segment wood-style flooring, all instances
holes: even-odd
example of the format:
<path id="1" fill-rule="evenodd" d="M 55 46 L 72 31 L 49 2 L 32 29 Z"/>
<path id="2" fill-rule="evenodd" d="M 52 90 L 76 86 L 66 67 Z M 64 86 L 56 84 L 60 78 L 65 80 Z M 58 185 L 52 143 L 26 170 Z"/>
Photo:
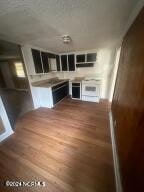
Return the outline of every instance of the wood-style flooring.
<path id="1" fill-rule="evenodd" d="M 109 125 L 108 110 L 108 103 L 105 101 L 100 102 L 99 104 L 95 103 L 76 101 L 66 98 L 53 109 L 42 108 L 28 113 L 19 119 L 16 125 L 15 133 L 0 145 L 0 191 L 35 191 L 58 192 L 115 192 L 115 184 L 111 142 Z M 44 181 L 46 185 L 45 187 L 18 187 L 20 188 L 12 187 L 3 187 L 3 180 L 22 181 Z"/>

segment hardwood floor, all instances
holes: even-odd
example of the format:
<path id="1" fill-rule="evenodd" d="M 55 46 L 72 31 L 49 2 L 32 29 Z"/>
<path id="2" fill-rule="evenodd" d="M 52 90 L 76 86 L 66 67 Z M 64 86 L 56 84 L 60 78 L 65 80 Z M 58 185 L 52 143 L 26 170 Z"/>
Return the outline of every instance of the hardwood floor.
<path id="1" fill-rule="evenodd" d="M 115 192 L 114 170 L 113 166 L 112 149 L 110 135 L 108 115 L 108 102 L 102 102 L 98 104 L 86 102 L 76 101 L 66 98 L 53 109 L 40 108 L 40 109 L 30 112 L 26 114 L 17 121 L 15 133 L 7 140 L 0 145 L 0 181 L 8 180 L 37 181 L 44 181 L 47 187 L 22 187 L 18 189 L 13 187 L 2 187 L 2 182 L 1 185 L 2 191 L 35 191 L 58 192 Z"/>

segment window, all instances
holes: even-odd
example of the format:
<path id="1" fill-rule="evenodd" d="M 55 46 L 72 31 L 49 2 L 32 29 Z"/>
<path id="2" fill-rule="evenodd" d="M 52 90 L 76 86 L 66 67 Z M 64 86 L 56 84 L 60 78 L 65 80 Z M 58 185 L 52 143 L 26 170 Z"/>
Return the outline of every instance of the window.
<path id="1" fill-rule="evenodd" d="M 23 68 L 23 64 L 20 62 L 16 62 L 14 63 L 17 77 L 21 77 L 21 78 L 25 77 L 25 73 Z"/>

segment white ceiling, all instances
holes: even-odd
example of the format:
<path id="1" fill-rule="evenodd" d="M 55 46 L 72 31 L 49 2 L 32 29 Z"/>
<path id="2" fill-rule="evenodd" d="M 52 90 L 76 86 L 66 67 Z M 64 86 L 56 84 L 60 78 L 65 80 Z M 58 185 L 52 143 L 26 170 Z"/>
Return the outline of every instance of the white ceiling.
<path id="1" fill-rule="evenodd" d="M 94 49 L 103 46 L 108 46 L 115 45 L 119 40 L 127 22 L 131 12 L 137 4 L 138 0 L 0 0 L 0 39 L 3 39 L 24 44 L 28 44 L 36 46 L 47 49 L 51 51 L 58 52 L 72 51 L 79 50 L 85 50 Z M 72 41 L 70 45 L 64 45 L 60 37 L 65 34 L 71 35 Z"/>

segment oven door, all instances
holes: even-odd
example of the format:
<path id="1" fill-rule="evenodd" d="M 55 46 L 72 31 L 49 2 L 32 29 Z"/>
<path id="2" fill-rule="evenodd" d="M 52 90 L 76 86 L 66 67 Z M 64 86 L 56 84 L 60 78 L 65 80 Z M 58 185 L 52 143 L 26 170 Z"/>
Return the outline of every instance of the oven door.
<path id="1" fill-rule="evenodd" d="M 82 86 L 82 95 L 87 96 L 92 96 L 90 97 L 94 96 L 92 97 L 99 96 L 100 89 L 99 91 L 100 88 L 99 85 L 93 84 L 83 83 Z"/>

